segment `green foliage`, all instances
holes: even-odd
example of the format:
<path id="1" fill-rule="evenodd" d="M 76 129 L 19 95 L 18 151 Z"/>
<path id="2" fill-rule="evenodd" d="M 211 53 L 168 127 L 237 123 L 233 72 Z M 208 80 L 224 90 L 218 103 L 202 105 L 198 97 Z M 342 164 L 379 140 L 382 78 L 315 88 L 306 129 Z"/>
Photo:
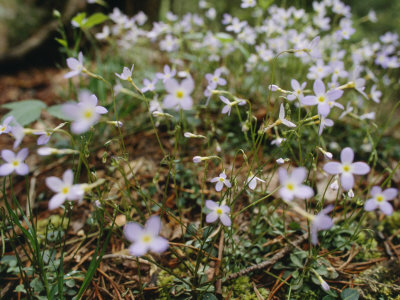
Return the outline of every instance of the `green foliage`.
<path id="1" fill-rule="evenodd" d="M 44 110 L 47 106 L 43 101 L 39 100 L 24 100 L 22 101 L 15 102 L 4 104 L 1 106 L 10 110 L 12 110 L 4 116 L 3 120 L 9 116 L 12 115 L 15 119 L 21 126 L 25 126 L 39 119 L 43 108 Z"/>

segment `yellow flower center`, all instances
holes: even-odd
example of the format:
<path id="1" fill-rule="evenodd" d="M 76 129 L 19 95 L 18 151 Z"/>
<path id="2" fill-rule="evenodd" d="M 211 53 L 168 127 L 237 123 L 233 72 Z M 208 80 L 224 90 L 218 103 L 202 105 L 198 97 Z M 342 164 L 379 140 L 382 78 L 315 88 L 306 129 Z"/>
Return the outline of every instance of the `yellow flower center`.
<path id="1" fill-rule="evenodd" d="M 69 190 L 69 187 L 65 187 L 62 189 L 62 193 L 64 194 L 68 194 Z"/>
<path id="2" fill-rule="evenodd" d="M 144 243 L 148 243 L 151 242 L 152 238 L 152 236 L 148 234 L 146 234 L 142 236 L 142 240 Z"/>
<path id="3" fill-rule="evenodd" d="M 219 179 L 220 182 L 224 182 L 225 179 L 221 177 Z"/>
<path id="4" fill-rule="evenodd" d="M 16 160 L 12 162 L 12 164 L 15 168 L 16 167 L 19 165 L 19 161 Z"/>
<path id="5" fill-rule="evenodd" d="M 297 89 L 296 92 L 299 96 L 301 94 L 301 90 L 299 89 Z"/>
<path id="6" fill-rule="evenodd" d="M 380 202 L 384 201 L 384 199 L 383 195 L 378 195 L 376 198 L 377 201 Z"/>
<path id="7" fill-rule="evenodd" d="M 325 102 L 325 97 L 323 96 L 319 96 L 318 98 L 318 102 L 322 103 Z"/>
<path id="8" fill-rule="evenodd" d="M 350 167 L 350 166 L 346 164 L 346 165 L 343 166 L 343 171 L 345 172 L 349 172 L 351 168 Z"/>
<path id="9" fill-rule="evenodd" d="M 293 191 L 294 189 L 295 188 L 293 183 L 288 183 L 286 186 L 286 187 L 288 190 Z"/>
<path id="10" fill-rule="evenodd" d="M 0 129 L 1 132 L 5 131 L 6 129 L 5 125 L 4 127 L 3 125 Z"/>
<path id="11" fill-rule="evenodd" d="M 223 213 L 222 209 L 221 208 L 217 208 L 216 211 L 217 214 L 220 215 Z"/>
<path id="12" fill-rule="evenodd" d="M 84 118 L 89 119 L 93 116 L 93 111 L 89 109 L 88 109 L 84 111 Z"/>
<path id="13" fill-rule="evenodd" d="M 176 97 L 180 99 L 182 99 L 184 96 L 184 92 L 180 90 L 176 92 Z"/>

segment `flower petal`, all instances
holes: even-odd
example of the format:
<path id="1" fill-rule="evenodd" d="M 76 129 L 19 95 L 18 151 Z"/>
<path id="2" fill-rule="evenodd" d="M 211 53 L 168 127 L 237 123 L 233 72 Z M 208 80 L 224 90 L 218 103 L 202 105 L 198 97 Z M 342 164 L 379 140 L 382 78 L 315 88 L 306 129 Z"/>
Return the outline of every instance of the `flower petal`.
<path id="1" fill-rule="evenodd" d="M 317 97 L 313 96 L 306 96 L 301 99 L 301 104 L 304 105 L 309 105 L 307 106 L 316 105 L 318 102 Z"/>
<path id="2" fill-rule="evenodd" d="M 218 217 L 218 215 L 215 211 L 211 211 L 213 212 L 208 213 L 206 217 L 206 222 L 208 223 L 212 223 L 216 221 Z"/>
<path id="3" fill-rule="evenodd" d="M 208 209 L 213 210 L 214 210 L 220 206 L 214 201 L 212 200 L 206 200 L 205 205 Z"/>
<path id="4" fill-rule="evenodd" d="M 354 178 L 352 174 L 348 173 L 343 173 L 341 176 L 341 184 L 342 188 L 346 191 L 350 190 L 354 185 Z"/>
<path id="5" fill-rule="evenodd" d="M 341 173 L 341 164 L 337 162 L 329 162 L 325 164 L 323 168 L 326 173 L 333 175 Z"/>
<path id="6" fill-rule="evenodd" d="M 340 98 L 343 94 L 343 90 L 330 90 L 332 91 L 328 91 L 326 95 L 329 101 L 334 101 Z"/>
<path id="7" fill-rule="evenodd" d="M 223 183 L 220 181 L 218 181 L 215 187 L 216 191 L 219 191 L 217 192 L 221 191 L 223 187 Z"/>
<path id="8" fill-rule="evenodd" d="M 317 95 L 324 94 L 325 92 L 325 86 L 323 82 L 319 79 L 318 79 L 314 81 L 313 87 L 314 93 Z"/>
<path id="9" fill-rule="evenodd" d="M 101 106 L 96 106 L 95 108 L 95 112 L 99 114 L 106 114 L 108 111 L 105 107 Z"/>
<path id="10" fill-rule="evenodd" d="M 363 175 L 367 174 L 370 170 L 370 168 L 366 163 L 362 162 L 356 162 L 352 164 L 352 173 L 355 174 L 359 175 Z"/>
<path id="11" fill-rule="evenodd" d="M 140 237 L 143 231 L 143 227 L 139 224 L 135 222 L 130 222 L 125 225 L 123 230 L 125 238 L 129 241 L 132 242 L 136 242 L 140 240 Z"/>
<path id="12" fill-rule="evenodd" d="M 349 147 L 347 147 L 342 150 L 340 155 L 342 164 L 343 163 L 352 163 L 354 159 L 354 154 L 353 150 Z"/>
<path id="13" fill-rule="evenodd" d="M 162 237 L 158 236 L 152 240 L 152 241 L 150 245 L 150 250 L 153 252 L 157 253 L 161 253 L 167 250 L 169 246 L 168 240 Z"/>
<path id="14" fill-rule="evenodd" d="M 223 225 L 228 227 L 231 226 L 231 220 L 227 214 L 221 214 L 220 217 L 221 222 Z"/>
<path id="15" fill-rule="evenodd" d="M 366 201 L 364 205 L 364 209 L 367 211 L 371 211 L 376 209 L 378 206 L 378 204 L 376 200 L 374 199 L 370 199 Z"/>
<path id="16" fill-rule="evenodd" d="M 370 192 L 371 195 L 374 196 L 381 193 L 382 191 L 382 190 L 380 186 L 376 186 L 372 187 L 372 188 Z"/>
<path id="17" fill-rule="evenodd" d="M 167 92 L 171 94 L 174 94 L 175 92 L 179 87 L 179 86 L 178 82 L 174 79 L 169 79 L 165 81 L 164 85 Z"/>
<path id="18" fill-rule="evenodd" d="M 17 152 L 16 158 L 21 162 L 25 160 L 27 158 L 28 154 L 28 149 L 26 148 L 21 149 L 18 153 Z"/>
<path id="19" fill-rule="evenodd" d="M 52 190 L 52 191 L 57 193 L 61 192 L 61 190 L 64 184 L 62 180 L 57 177 L 52 176 L 47 178 L 46 178 L 45 182 L 46 182 L 47 187 Z"/>
<path id="20" fill-rule="evenodd" d="M 308 186 L 304 185 L 301 185 L 296 188 L 295 192 L 294 192 L 296 197 L 302 199 L 306 199 L 311 198 L 314 194 L 314 192 L 312 188 Z"/>
<path id="21" fill-rule="evenodd" d="M 8 162 L 12 162 L 16 157 L 14 152 L 10 150 L 9 150 L 5 149 L 7 150 L 2 150 L 1 154 L 4 161 Z"/>
<path id="22" fill-rule="evenodd" d="M 279 192 L 281 197 L 284 201 L 292 201 L 294 197 L 294 193 L 286 188 L 284 187 L 282 188 L 281 188 Z"/>
<path id="23" fill-rule="evenodd" d="M 387 201 L 388 200 L 392 200 L 397 196 L 398 192 L 399 191 L 395 188 L 389 188 L 385 190 L 384 189 L 383 193 Z"/>
<path id="24" fill-rule="evenodd" d="M 15 169 L 16 173 L 19 175 L 23 176 L 29 173 L 29 169 L 28 165 L 24 163 L 20 163 Z"/>
<path id="25" fill-rule="evenodd" d="M 385 215 L 390 216 L 393 214 L 393 209 L 392 205 L 388 202 L 386 201 L 384 201 L 380 203 L 379 206 L 380 209 Z"/>
<path id="26" fill-rule="evenodd" d="M 14 168 L 12 164 L 11 163 L 7 163 L 0 166 L 0 176 L 6 176 L 10 174 L 14 171 Z"/>
<path id="27" fill-rule="evenodd" d="M 73 173 L 71 169 L 69 169 L 65 171 L 63 175 L 63 179 L 64 183 L 71 186 L 73 183 Z"/>
<path id="28" fill-rule="evenodd" d="M 130 254 L 134 256 L 142 256 L 147 253 L 149 249 L 149 245 L 146 244 L 141 242 L 136 242 L 130 246 L 129 249 Z"/>
<path id="29" fill-rule="evenodd" d="M 58 193 L 59 194 L 55 194 L 50 200 L 48 206 L 49 210 L 51 210 L 55 209 L 59 207 L 65 202 L 66 198 L 64 194 Z"/>
<path id="30" fill-rule="evenodd" d="M 254 190 L 256 187 L 256 183 L 257 183 L 255 178 L 253 178 L 253 180 L 252 178 L 248 184 L 248 187 L 252 190 Z"/>
<path id="31" fill-rule="evenodd" d="M 298 167 L 300 168 L 295 168 L 292 172 L 290 176 L 290 177 L 295 183 L 300 184 L 306 179 L 307 173 L 306 169 L 303 167 Z"/>
<path id="32" fill-rule="evenodd" d="M 159 216 L 151 216 L 147 221 L 145 227 L 146 231 L 150 232 L 155 236 L 159 235 L 161 228 L 161 220 Z"/>

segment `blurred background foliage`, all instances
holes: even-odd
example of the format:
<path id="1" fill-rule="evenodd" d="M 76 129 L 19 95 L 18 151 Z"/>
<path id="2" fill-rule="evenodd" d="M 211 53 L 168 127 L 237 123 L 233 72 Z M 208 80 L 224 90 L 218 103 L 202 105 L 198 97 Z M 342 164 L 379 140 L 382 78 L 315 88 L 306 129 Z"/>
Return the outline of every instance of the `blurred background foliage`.
<path id="1" fill-rule="evenodd" d="M 105 13 L 111 12 L 114 7 L 118 7 L 128 15 L 132 15 L 143 10 L 149 17 L 150 22 L 162 19 L 169 9 L 176 14 L 182 15 L 188 12 L 195 13 L 199 11 L 198 6 L 200 0 L 106 0 L 108 8 L 92 4 L 88 4 L 86 0 L 0 0 L 0 64 L 7 62 L 9 54 L 30 37 L 36 34 L 54 20 L 52 13 L 55 8 L 62 13 L 69 7 L 76 13 L 82 11 L 90 13 L 101 11 Z M 358 33 L 356 37 L 366 36 L 374 38 L 388 31 L 400 32 L 400 0 L 347 0 L 343 1 L 352 7 L 352 13 L 357 19 L 367 15 L 371 9 L 377 13 L 378 23 L 365 22 L 362 26 L 358 26 Z M 38 45 L 39 49 L 32 55 L 31 51 L 18 60 L 32 64 L 43 64 L 54 65 L 54 61 L 59 61 L 64 57 L 60 57 L 57 44 L 54 40 L 56 32 L 54 31 Z M 240 9 L 240 0 L 209 0 L 206 2 L 214 7 L 221 16 L 225 11 L 241 18 L 249 17 L 251 11 Z M 294 6 L 312 10 L 312 0 L 257 0 L 260 5 L 274 2 L 284 7 Z M 66 28 L 71 27 L 70 22 L 65 21 Z"/>

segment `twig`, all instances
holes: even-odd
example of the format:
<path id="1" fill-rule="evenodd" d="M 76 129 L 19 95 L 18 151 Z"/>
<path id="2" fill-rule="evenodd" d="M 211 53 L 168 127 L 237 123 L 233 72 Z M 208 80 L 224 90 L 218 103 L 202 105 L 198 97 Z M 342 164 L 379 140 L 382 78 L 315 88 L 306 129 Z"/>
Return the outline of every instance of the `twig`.
<path id="1" fill-rule="evenodd" d="M 299 246 L 302 242 L 308 238 L 308 233 L 305 233 L 297 239 L 290 245 L 287 245 L 280 251 L 271 258 L 258 264 L 248 267 L 237 272 L 229 275 L 224 279 L 224 282 L 234 279 L 254 271 L 258 270 L 263 269 L 268 266 L 271 265 L 275 264 L 278 260 L 284 257 L 287 252 L 291 249 L 291 246 L 295 247 Z"/>

